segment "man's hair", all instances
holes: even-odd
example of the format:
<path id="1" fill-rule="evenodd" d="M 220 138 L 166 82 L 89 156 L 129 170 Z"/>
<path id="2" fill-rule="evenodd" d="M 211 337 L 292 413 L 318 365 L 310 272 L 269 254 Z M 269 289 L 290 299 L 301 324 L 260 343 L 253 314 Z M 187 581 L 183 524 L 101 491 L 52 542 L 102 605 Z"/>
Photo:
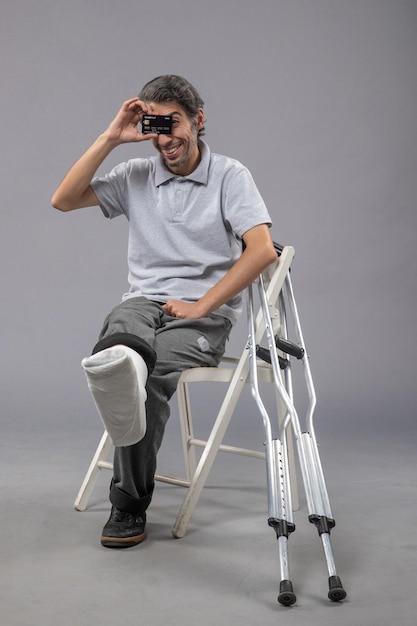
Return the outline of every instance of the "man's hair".
<path id="1" fill-rule="evenodd" d="M 146 102 L 164 103 L 167 102 L 175 102 L 181 105 L 190 119 L 195 125 L 197 115 L 200 109 L 204 108 L 204 102 L 195 87 L 184 78 L 180 76 L 171 74 L 156 77 L 144 85 L 139 94 L 139 98 Z M 204 133 L 204 127 L 197 133 L 201 137 Z"/>

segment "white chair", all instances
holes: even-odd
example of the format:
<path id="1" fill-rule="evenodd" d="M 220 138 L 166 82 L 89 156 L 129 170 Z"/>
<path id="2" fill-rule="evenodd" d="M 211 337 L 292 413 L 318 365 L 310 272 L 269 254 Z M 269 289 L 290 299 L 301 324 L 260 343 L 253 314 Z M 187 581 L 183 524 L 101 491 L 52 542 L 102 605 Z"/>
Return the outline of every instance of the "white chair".
<path id="1" fill-rule="evenodd" d="M 177 391 L 179 413 L 185 469 L 185 477 L 156 474 L 156 480 L 187 488 L 187 495 L 173 527 L 172 532 L 175 537 L 183 537 L 218 451 L 265 459 L 265 452 L 241 448 L 223 444 L 223 439 L 245 384 L 249 381 L 249 354 L 246 345 L 239 358 L 225 356 L 218 368 L 200 367 L 187 370 L 182 373 L 178 382 Z M 195 438 L 193 424 L 189 384 L 204 382 L 215 382 L 227 384 L 227 390 L 210 435 L 207 441 Z M 89 466 L 74 503 L 74 507 L 79 511 L 85 510 L 102 469 L 113 470 L 113 464 L 108 460 L 112 447 L 109 436 L 104 432 Z M 267 284 L 267 296 L 277 331 L 280 324 L 279 312 L 275 305 L 294 257 L 294 247 L 287 246 L 279 250 L 280 257 L 263 273 Z M 291 465 L 293 506 L 295 511 L 298 507 L 298 498 L 292 441 L 289 438 L 289 456 Z M 260 382 L 274 382 L 272 367 L 264 362 L 258 362 Z M 265 329 L 262 311 L 259 310 L 256 320 L 256 340 L 260 341 Z M 282 419 L 284 407 L 277 396 L 277 407 L 278 419 Z M 204 448 L 198 465 L 195 452 L 196 447 Z"/>

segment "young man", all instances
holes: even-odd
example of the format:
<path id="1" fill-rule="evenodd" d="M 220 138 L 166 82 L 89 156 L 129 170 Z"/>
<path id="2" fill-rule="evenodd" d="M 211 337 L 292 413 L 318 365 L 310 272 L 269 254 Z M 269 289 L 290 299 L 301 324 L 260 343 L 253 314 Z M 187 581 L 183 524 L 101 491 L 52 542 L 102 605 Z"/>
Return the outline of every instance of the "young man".
<path id="1" fill-rule="evenodd" d="M 129 221 L 128 265 L 130 290 L 107 317 L 92 355 L 82 362 L 97 409 L 115 446 L 114 471 L 110 489 L 111 513 L 101 535 L 101 545 L 112 548 L 126 548 L 140 543 L 145 537 L 146 511 L 152 499 L 157 454 L 169 414 L 168 402 L 175 391 L 180 372 L 190 367 L 217 366 L 223 354 L 229 333 L 240 312 L 242 292 L 276 256 L 269 230 L 270 216 L 248 170 L 235 160 L 212 153 L 200 137 L 204 132 L 204 103 L 195 88 L 181 76 L 165 75 L 154 79 L 144 86 L 139 96 L 125 101 L 113 121 L 69 171 L 52 197 L 52 206 L 63 211 L 98 205 L 107 218 L 124 214 Z M 151 141 L 158 154 L 150 158 L 140 158 L 118 165 L 105 177 L 95 177 L 97 169 L 114 148 L 124 143 Z M 172 131 L 168 134 L 143 134 L 138 126 L 146 114 L 172 116 Z"/>

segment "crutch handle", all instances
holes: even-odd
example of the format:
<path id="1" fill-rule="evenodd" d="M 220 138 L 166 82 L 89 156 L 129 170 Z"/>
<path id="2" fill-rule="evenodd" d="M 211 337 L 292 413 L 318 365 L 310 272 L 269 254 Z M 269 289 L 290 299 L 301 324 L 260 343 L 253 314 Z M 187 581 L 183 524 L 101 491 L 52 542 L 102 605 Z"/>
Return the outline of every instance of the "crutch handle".
<path id="1" fill-rule="evenodd" d="M 271 364 L 272 360 L 271 359 L 270 351 L 266 348 L 260 347 L 262 346 L 257 345 L 256 348 L 256 353 L 257 357 L 267 363 Z M 288 360 L 283 358 L 280 356 L 278 356 L 279 361 L 280 369 L 285 370 L 288 365 Z"/>
<path id="2" fill-rule="evenodd" d="M 303 358 L 305 353 L 304 349 L 294 343 L 282 338 L 275 336 L 275 341 L 277 348 L 283 352 L 292 356 L 299 360 Z"/>

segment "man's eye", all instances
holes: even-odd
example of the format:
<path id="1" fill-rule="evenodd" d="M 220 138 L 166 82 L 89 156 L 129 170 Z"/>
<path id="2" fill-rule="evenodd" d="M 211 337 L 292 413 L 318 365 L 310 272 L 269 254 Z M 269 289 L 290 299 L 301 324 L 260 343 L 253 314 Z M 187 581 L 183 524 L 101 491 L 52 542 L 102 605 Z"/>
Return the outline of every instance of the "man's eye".
<path id="1" fill-rule="evenodd" d="M 177 120 L 173 119 L 172 121 L 172 125 L 177 125 L 179 124 L 179 120 Z"/>

